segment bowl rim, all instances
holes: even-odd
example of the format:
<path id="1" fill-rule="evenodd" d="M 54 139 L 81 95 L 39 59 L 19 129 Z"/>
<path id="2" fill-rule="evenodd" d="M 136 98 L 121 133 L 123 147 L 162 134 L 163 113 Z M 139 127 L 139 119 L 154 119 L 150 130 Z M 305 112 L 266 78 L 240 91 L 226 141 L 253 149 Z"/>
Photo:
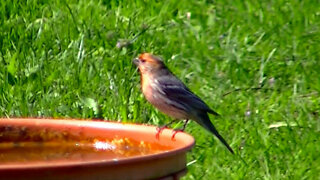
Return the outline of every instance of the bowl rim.
<path id="1" fill-rule="evenodd" d="M 135 156 L 121 159 L 99 160 L 79 161 L 72 162 L 64 161 L 62 162 L 54 161 L 54 163 L 48 163 L 42 162 L 29 164 L 24 162 L 15 164 L 0 164 L 0 171 L 8 170 L 27 169 L 35 169 L 58 168 L 75 167 L 98 166 L 110 166 L 134 163 L 159 159 L 165 158 L 186 152 L 191 149 L 195 143 L 195 139 L 190 135 L 184 132 L 180 132 L 176 134 L 175 139 L 177 141 L 182 141 L 187 142 L 184 146 L 180 147 L 175 147 L 171 150 L 165 151 L 158 153 L 139 156 Z M 29 125 L 33 124 L 37 125 L 42 124 L 63 124 L 69 126 L 76 126 L 80 128 L 86 127 L 103 129 L 114 128 L 129 129 L 137 131 L 143 131 L 147 130 L 146 133 L 150 133 L 150 131 L 158 127 L 151 125 L 145 124 L 127 123 L 117 122 L 106 120 L 96 120 L 65 118 L 29 118 L 0 118 L 0 125 L 5 125 L 4 121 L 8 122 L 10 121 L 14 124 L 23 124 L 28 123 Z M 167 128 L 161 132 L 161 136 L 171 134 L 175 131 Z"/>

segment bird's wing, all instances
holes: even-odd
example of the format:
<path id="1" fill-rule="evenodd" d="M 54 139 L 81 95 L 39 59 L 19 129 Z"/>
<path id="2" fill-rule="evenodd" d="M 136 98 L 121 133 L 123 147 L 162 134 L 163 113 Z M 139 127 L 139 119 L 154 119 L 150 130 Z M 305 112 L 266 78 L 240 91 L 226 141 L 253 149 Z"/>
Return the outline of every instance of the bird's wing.
<path id="1" fill-rule="evenodd" d="M 174 105 L 183 107 L 187 110 L 197 109 L 200 110 L 217 115 L 219 114 L 212 110 L 211 110 L 201 99 L 190 91 L 179 79 L 174 76 L 161 76 L 163 77 L 157 79 L 158 82 L 161 88 L 160 92 L 165 94 L 168 98 L 168 101 L 175 104 Z"/>

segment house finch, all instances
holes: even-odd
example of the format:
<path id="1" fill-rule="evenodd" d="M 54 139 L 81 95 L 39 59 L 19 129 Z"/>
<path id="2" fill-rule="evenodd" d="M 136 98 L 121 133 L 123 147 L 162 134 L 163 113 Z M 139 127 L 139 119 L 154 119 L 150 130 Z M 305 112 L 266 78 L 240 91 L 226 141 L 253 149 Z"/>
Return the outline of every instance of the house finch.
<path id="1" fill-rule="evenodd" d="M 154 106 L 159 110 L 164 113 L 176 119 L 186 120 L 181 131 L 183 131 L 189 119 L 193 120 L 206 129 L 212 133 L 226 146 L 231 153 L 234 153 L 232 149 L 224 139 L 218 132 L 211 122 L 208 116 L 208 113 L 215 115 L 219 115 L 207 106 L 199 97 L 194 94 L 174 75 L 171 72 L 165 65 L 161 59 L 149 53 L 143 53 L 137 58 L 133 60 L 133 63 L 138 66 L 141 76 L 141 85 L 142 91 L 146 99 Z"/>

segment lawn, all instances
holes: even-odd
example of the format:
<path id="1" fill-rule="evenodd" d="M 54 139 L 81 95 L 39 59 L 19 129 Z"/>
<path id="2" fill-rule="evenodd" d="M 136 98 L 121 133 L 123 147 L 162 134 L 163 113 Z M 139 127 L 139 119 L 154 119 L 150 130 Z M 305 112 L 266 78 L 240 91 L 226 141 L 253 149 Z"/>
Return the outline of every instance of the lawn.
<path id="1" fill-rule="evenodd" d="M 169 122 L 170 118 L 154 109 L 144 98 L 140 90 L 140 80 L 138 72 L 131 60 L 141 52 L 150 52 L 161 56 L 169 68 L 194 92 L 216 111 L 221 114 L 221 118 L 211 117 L 212 121 L 220 132 L 236 151 L 236 155 L 231 155 L 219 141 L 195 123 L 191 121 L 186 130 L 196 138 L 196 146 L 188 155 L 188 173 L 183 179 L 320 179 L 320 9 L 320 1 L 277 0 L 265 1 L 248 0 L 204 1 L 176 0 L 161 2 L 146 1 L 84 0 L 50 0 L 10 1 L 0 0 L 0 117 L 55 117 L 101 119 L 159 125 Z"/>

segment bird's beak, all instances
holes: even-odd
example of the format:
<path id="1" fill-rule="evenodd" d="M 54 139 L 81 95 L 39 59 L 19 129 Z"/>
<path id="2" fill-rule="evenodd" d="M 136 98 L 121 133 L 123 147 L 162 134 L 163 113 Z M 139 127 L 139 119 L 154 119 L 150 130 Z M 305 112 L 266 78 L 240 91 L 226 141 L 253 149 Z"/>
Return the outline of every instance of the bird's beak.
<path id="1" fill-rule="evenodd" d="M 139 66 L 139 62 L 140 62 L 138 58 L 134 58 L 136 59 L 133 59 L 133 63 L 137 66 Z"/>

